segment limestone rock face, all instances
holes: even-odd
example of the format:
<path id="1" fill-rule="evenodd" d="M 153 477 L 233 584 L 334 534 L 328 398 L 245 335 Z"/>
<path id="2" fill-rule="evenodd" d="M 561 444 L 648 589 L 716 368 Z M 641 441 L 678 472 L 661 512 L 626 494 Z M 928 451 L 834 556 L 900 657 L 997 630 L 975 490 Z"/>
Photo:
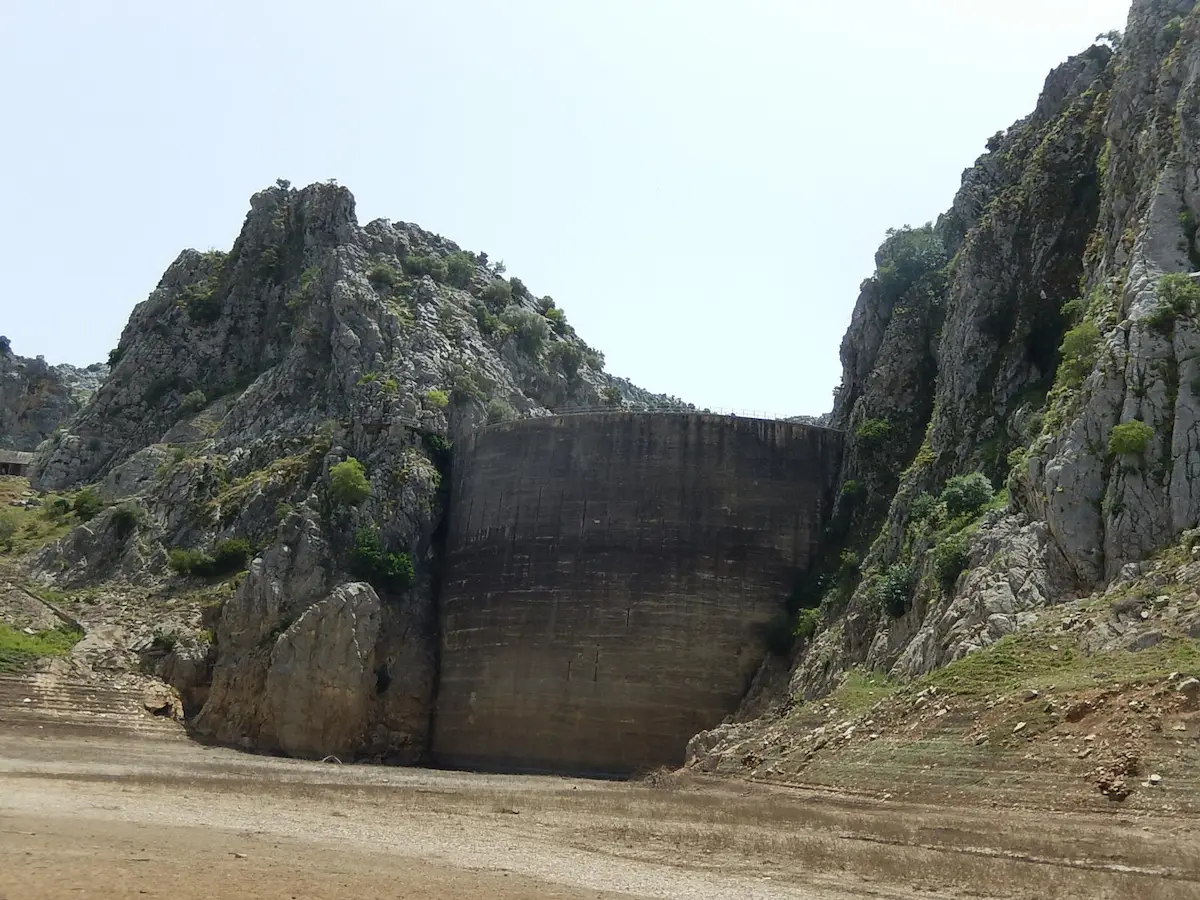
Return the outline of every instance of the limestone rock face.
<path id="1" fill-rule="evenodd" d="M 838 508 L 830 526 L 824 582 L 819 582 L 820 626 L 794 653 L 789 683 L 775 697 L 816 698 L 833 690 L 856 665 L 906 678 L 928 672 L 1028 628 L 1048 607 L 1100 591 L 1118 597 L 1155 555 L 1190 553 L 1200 516 L 1200 318 L 1195 292 L 1180 298 L 1161 279 L 1200 272 L 1200 10 L 1189 0 L 1135 0 L 1125 34 L 1114 48 L 1100 43 L 1051 72 L 1034 113 L 988 141 L 988 151 L 966 174 L 950 209 L 934 225 L 891 234 L 877 257 L 877 272 L 864 285 L 842 347 L 843 375 L 831 421 L 848 432 Z M 1077 638 L 1085 652 L 1145 648 L 1198 632 L 1190 606 L 1166 594 L 1134 621 L 1115 606 L 1112 620 Z M 747 722 L 748 708 L 729 725 L 696 738 L 691 752 L 696 764 L 722 771 L 737 767 L 738 740 L 769 731 L 768 718 Z M 981 474 L 1000 495 L 989 507 L 964 516 L 949 510 L 945 492 L 952 478 Z"/>
<path id="2" fill-rule="evenodd" d="M 310 607 L 278 639 L 271 651 L 265 684 L 265 705 L 280 748 L 293 756 L 327 752 L 355 753 L 364 745 L 377 678 L 375 671 L 375 647 L 381 627 L 381 602 L 372 588 L 364 584 L 350 584 L 337 587 L 329 596 Z"/>
<path id="3" fill-rule="evenodd" d="M 0 337 L 0 449 L 32 451 L 79 410 L 107 375 L 108 367 L 100 364 L 82 368 L 66 365 L 51 366 L 41 357 L 30 359 L 14 355 L 7 339 Z"/>

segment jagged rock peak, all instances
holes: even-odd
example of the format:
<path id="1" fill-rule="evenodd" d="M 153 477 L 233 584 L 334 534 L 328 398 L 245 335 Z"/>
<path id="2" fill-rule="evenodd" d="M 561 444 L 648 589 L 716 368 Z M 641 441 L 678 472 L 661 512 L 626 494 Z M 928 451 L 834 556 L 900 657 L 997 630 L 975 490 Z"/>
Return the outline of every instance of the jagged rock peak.
<path id="1" fill-rule="evenodd" d="M 83 368 L 65 364 L 49 365 L 42 356 L 27 358 L 15 354 L 8 339 L 0 335 L 0 448 L 30 452 L 51 435 L 84 405 L 108 374 L 108 366 L 99 363 Z"/>

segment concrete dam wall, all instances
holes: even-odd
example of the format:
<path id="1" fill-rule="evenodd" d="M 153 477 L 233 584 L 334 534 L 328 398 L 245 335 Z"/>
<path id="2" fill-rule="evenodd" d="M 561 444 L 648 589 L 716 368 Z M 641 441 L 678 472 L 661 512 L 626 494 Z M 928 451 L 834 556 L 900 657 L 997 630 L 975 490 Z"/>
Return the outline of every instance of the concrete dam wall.
<path id="1" fill-rule="evenodd" d="M 799 424 L 698 414 L 609 413 L 515 421 L 483 430 L 456 446 L 445 572 L 440 601 L 441 659 L 432 753 L 437 764 L 470 768 L 620 774 L 681 763 L 688 738 L 719 723 L 739 702 L 766 652 L 761 634 L 817 551 L 841 446 L 841 433 Z"/>

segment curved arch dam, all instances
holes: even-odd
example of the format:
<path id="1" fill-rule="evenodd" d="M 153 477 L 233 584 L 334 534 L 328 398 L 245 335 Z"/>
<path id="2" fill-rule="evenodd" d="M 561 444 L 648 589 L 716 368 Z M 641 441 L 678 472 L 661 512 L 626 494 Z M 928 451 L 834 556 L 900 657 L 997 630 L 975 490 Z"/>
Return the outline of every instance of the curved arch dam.
<path id="1" fill-rule="evenodd" d="M 436 763 L 448 767 L 618 775 L 682 763 L 688 738 L 714 726 L 735 709 L 766 654 L 763 627 L 779 614 L 796 578 L 816 556 L 841 448 L 841 433 L 809 425 L 700 414 L 605 413 L 522 420 L 484 429 L 456 446 L 445 572 L 440 599 L 441 660 L 431 755 Z"/>

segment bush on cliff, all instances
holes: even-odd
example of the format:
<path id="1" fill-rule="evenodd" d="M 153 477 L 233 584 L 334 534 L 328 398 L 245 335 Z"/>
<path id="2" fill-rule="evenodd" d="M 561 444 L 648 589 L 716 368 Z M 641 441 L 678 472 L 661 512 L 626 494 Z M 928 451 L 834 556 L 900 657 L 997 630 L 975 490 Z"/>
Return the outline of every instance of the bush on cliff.
<path id="1" fill-rule="evenodd" d="M 375 528 L 360 528 L 356 533 L 350 559 L 350 571 L 380 587 L 390 590 L 401 590 L 410 586 L 415 576 L 414 566 L 410 554 L 402 552 L 398 553 L 388 552 L 384 549 L 380 533 Z"/>
<path id="2" fill-rule="evenodd" d="M 517 346 L 520 352 L 530 357 L 539 357 L 549 334 L 549 326 L 545 318 L 529 310 L 514 308 L 505 311 L 501 317 L 502 321 L 510 328 L 515 336 Z"/>
<path id="3" fill-rule="evenodd" d="M 970 536 L 969 532 L 959 532 L 946 537 L 935 546 L 932 552 L 934 571 L 944 591 L 952 590 L 959 577 L 969 564 Z"/>
<path id="4" fill-rule="evenodd" d="M 203 551 L 178 548 L 170 549 L 168 565 L 179 574 L 203 577 L 217 577 L 235 573 L 245 568 L 253 552 L 251 544 L 245 538 L 233 538 L 219 542 L 211 555 Z"/>
<path id="5" fill-rule="evenodd" d="M 363 502 L 370 494 L 370 483 L 366 477 L 364 467 L 355 457 L 349 457 L 344 461 L 336 464 L 330 468 L 331 495 L 335 503 L 342 506 L 356 506 Z"/>
<path id="6" fill-rule="evenodd" d="M 1200 306 L 1200 286 L 1186 273 L 1174 273 L 1160 277 L 1157 286 L 1157 292 L 1160 302 L 1164 304 L 1178 315 L 1192 315 Z"/>
<path id="7" fill-rule="evenodd" d="M 1081 385 L 1093 368 L 1098 357 L 1101 338 L 1100 332 L 1095 322 L 1087 321 L 1067 331 L 1060 346 L 1060 356 L 1059 381 L 1068 386 L 1077 387 Z"/>
<path id="8" fill-rule="evenodd" d="M 871 601 L 884 610 L 893 618 L 898 618 L 904 615 L 910 607 L 916 583 L 916 572 L 910 564 L 901 562 L 891 566 L 881 575 L 874 576 L 867 595 Z"/>
<path id="9" fill-rule="evenodd" d="M 481 297 L 490 310 L 501 310 L 512 303 L 513 297 L 511 285 L 504 278 L 494 278 L 483 291 Z"/>
<path id="10" fill-rule="evenodd" d="M 486 409 L 486 420 L 487 424 L 497 424 L 515 419 L 518 416 L 512 406 L 505 401 L 494 397 L 492 400 L 488 401 Z"/>
<path id="11" fill-rule="evenodd" d="M 1143 454 L 1154 435 L 1154 429 L 1143 421 L 1135 420 L 1114 426 L 1110 433 L 1109 444 L 1109 451 L 1113 456 L 1128 455 L 1138 455 Z"/>
<path id="12" fill-rule="evenodd" d="M 445 282 L 448 278 L 448 265 L 445 259 L 434 255 L 427 256 L 410 256 L 403 261 L 403 268 L 406 274 L 417 278 L 428 276 L 434 281 L 440 283 Z"/>
<path id="13" fill-rule="evenodd" d="M 467 288 L 475 275 L 477 266 L 474 256 L 468 252 L 460 251 L 452 254 L 446 258 L 447 283 L 460 288 Z"/>
<path id="14" fill-rule="evenodd" d="M 819 608 L 804 609 L 798 614 L 794 630 L 795 637 L 801 640 L 808 640 L 815 636 L 821 622 L 821 613 Z"/>
<path id="15" fill-rule="evenodd" d="M 446 391 L 438 389 L 431 389 L 425 392 L 425 399 L 426 403 L 430 408 L 439 409 L 444 409 L 449 405 L 450 397 Z"/>
<path id="16" fill-rule="evenodd" d="M 104 508 L 105 504 L 99 495 L 92 488 L 85 488 L 76 495 L 73 505 L 73 510 L 77 518 L 84 522 L 89 521 L 97 515 Z"/>
<path id="17" fill-rule="evenodd" d="M 994 491 L 990 482 L 982 473 L 975 472 L 967 475 L 954 477 L 948 480 L 940 498 L 945 503 L 948 516 L 953 519 L 965 516 L 973 516 L 991 501 L 994 495 Z"/>
<path id="18" fill-rule="evenodd" d="M 861 448 L 868 451 L 878 449 L 887 443 L 891 434 L 891 425 L 886 419 L 868 419 L 859 425 L 855 431 L 855 435 Z"/>

